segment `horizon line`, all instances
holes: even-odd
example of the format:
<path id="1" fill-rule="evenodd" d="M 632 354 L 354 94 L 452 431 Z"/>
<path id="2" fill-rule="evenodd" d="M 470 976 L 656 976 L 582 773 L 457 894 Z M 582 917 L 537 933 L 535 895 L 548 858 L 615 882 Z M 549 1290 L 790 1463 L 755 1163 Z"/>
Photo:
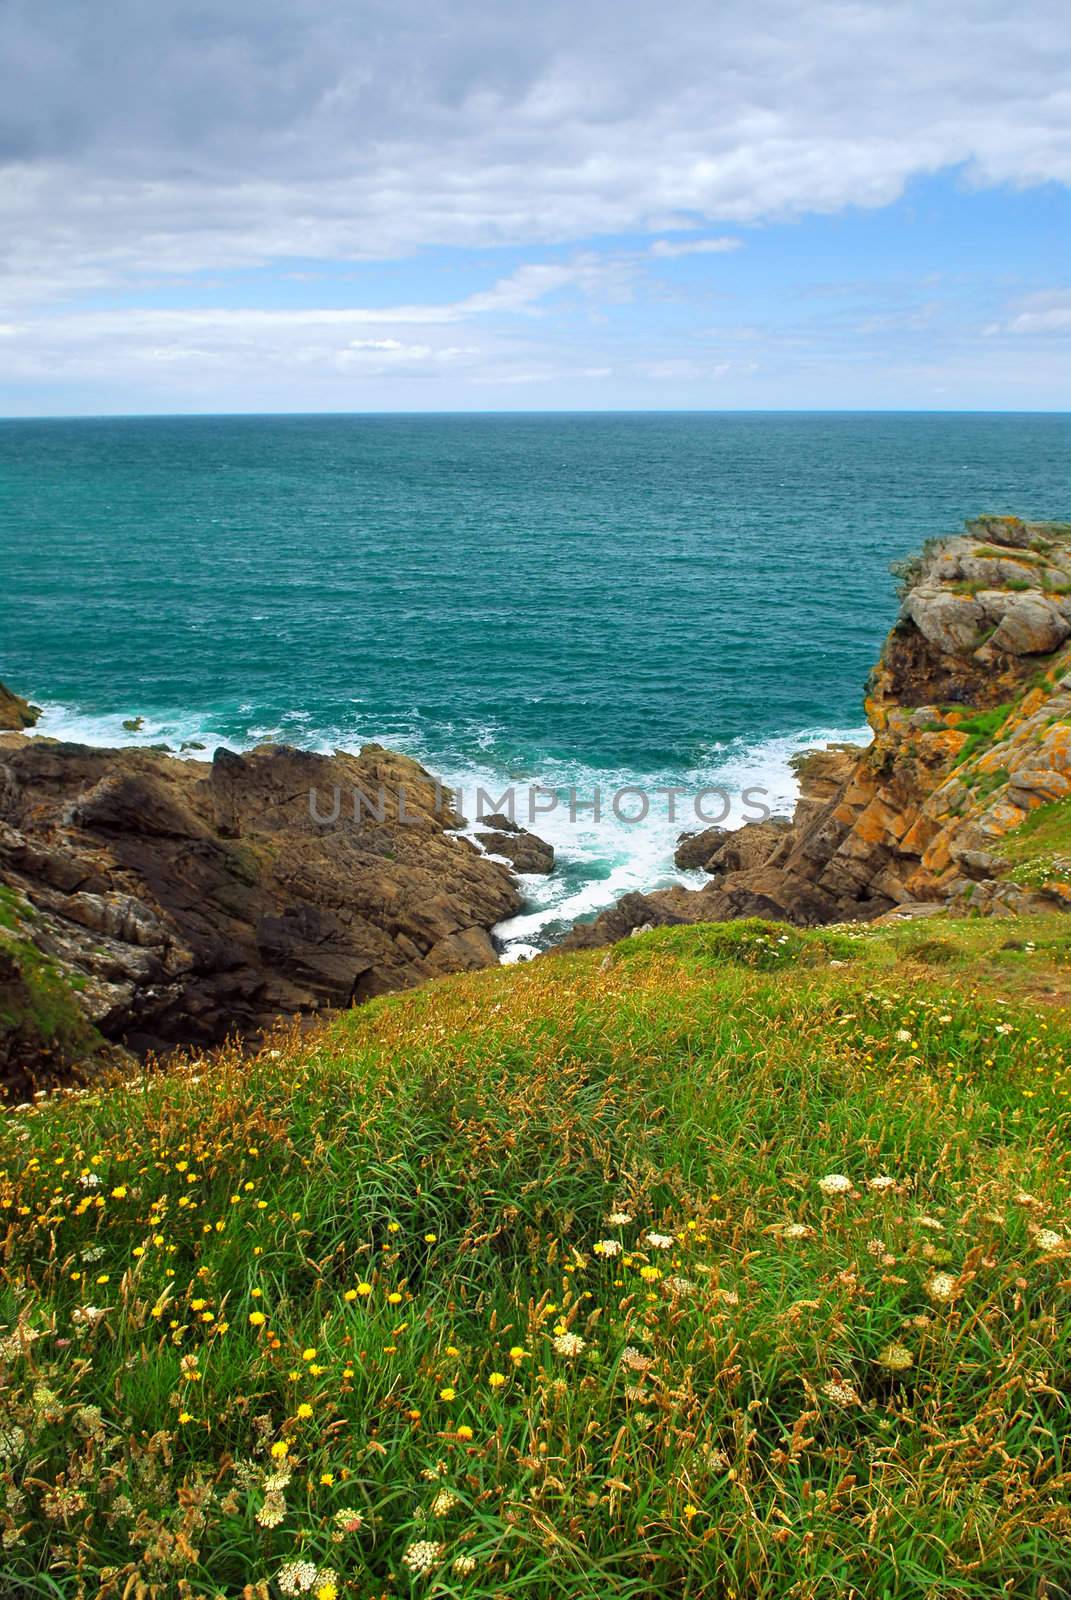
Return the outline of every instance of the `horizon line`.
<path id="1" fill-rule="evenodd" d="M 921 407 L 848 407 L 826 406 L 802 407 L 629 407 L 443 408 L 367 409 L 280 410 L 55 412 L 51 413 L 0 414 L 0 424 L 63 422 L 168 420 L 226 420 L 425 417 L 432 418 L 658 416 L 1026 416 L 1071 418 L 1071 404 L 1066 408 Z"/>

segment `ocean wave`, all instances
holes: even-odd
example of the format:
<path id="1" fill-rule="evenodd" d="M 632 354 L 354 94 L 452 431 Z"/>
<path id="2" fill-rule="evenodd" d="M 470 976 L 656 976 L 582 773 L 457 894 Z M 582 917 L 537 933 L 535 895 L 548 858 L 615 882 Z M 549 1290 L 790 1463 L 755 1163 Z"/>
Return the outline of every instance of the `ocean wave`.
<path id="1" fill-rule="evenodd" d="M 812 727 L 781 735 L 738 738 L 711 746 L 700 763 L 687 768 L 640 773 L 556 759 L 523 776 L 485 759 L 482 751 L 496 745 L 502 730 L 487 728 L 464 742 L 481 753 L 469 760 L 459 751 L 456 729 L 443 730 L 442 750 L 414 721 L 403 728 L 368 730 L 367 737 L 355 738 L 352 729 L 315 728 L 312 712 L 294 709 L 268 721 L 247 715 L 242 736 L 229 734 L 225 715 L 175 713 L 147 714 L 136 731 L 124 726 L 122 714 L 89 714 L 47 702 L 34 734 L 100 746 L 168 744 L 177 755 L 202 759 L 221 744 L 240 751 L 266 739 L 297 743 L 327 753 L 377 741 L 409 753 L 459 793 L 469 837 L 482 827 L 475 806 L 482 790 L 484 817 L 500 807 L 503 796 L 512 793 L 515 820 L 554 845 L 557 866 L 552 876 L 523 876 L 524 909 L 493 930 L 507 962 L 543 950 L 577 920 L 593 917 L 629 892 L 650 890 L 674 883 L 696 886 L 706 880 L 701 873 L 682 872 L 672 861 L 680 835 L 715 823 L 733 829 L 754 818 L 760 805 L 770 814 L 791 814 L 799 789 L 789 761 L 797 752 L 842 742 L 865 745 L 871 738 L 869 727 Z M 710 790 L 723 790 L 730 806 L 709 794 L 697 814 L 695 799 Z M 643 820 L 627 820 L 640 809 L 645 796 L 648 806 Z M 597 821 L 591 813 L 596 793 L 603 808 Z M 680 790 L 672 804 L 665 789 Z"/>

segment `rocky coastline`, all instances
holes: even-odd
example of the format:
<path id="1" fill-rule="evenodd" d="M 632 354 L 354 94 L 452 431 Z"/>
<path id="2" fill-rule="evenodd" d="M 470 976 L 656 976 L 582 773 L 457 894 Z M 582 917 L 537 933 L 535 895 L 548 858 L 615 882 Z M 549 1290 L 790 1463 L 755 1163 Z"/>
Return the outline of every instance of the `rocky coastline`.
<path id="1" fill-rule="evenodd" d="M 552 848 L 502 814 L 482 819 L 472 838 L 437 781 L 414 761 L 374 745 L 329 757 L 271 744 L 202 761 L 147 748 L 97 749 L 30 735 L 38 711 L 9 690 L 0 689 L 0 1008 L 0 1083 L 20 1094 L 119 1052 L 164 1053 L 176 1046 L 211 1046 L 234 1034 L 255 1039 L 282 1017 L 308 1017 L 499 960 L 491 930 L 524 904 L 516 875 L 553 871 Z M 901 569 L 903 605 L 867 686 L 865 705 L 874 740 L 864 749 L 838 745 L 796 758 L 800 792 L 794 816 L 681 836 L 676 865 L 708 875 L 706 884 L 629 894 L 589 923 L 575 925 L 559 949 L 600 947 L 652 926 L 759 916 L 801 925 L 939 915 L 1008 915 L 1071 907 L 1071 817 L 1066 855 L 1009 848 L 1027 824 L 1071 806 L 1071 526 L 992 517 L 973 520 L 962 534 L 933 542 Z M 340 805 L 326 822 L 309 798 L 333 794 L 380 796 L 379 807 Z"/>

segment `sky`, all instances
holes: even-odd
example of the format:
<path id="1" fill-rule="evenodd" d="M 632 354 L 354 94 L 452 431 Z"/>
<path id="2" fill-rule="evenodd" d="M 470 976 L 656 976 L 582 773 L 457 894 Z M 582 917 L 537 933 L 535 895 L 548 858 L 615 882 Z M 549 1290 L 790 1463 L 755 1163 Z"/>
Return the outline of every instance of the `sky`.
<path id="1" fill-rule="evenodd" d="M 613 0 L 204 0 L 3 0 L 0 20 L 0 416 L 181 412 L 755 408 L 1071 409 L 1071 17 L 1065 0 L 795 0 Z"/>

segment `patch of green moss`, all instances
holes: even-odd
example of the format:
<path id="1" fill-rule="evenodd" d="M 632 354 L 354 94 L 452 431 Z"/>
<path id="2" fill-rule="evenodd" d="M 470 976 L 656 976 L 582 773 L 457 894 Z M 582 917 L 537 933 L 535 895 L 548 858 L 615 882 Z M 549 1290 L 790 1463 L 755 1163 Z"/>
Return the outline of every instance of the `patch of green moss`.
<path id="1" fill-rule="evenodd" d="M 1015 708 L 1013 703 L 1007 702 L 960 721 L 956 730 L 969 736 L 960 754 L 960 766 L 993 742 Z"/>
<path id="2" fill-rule="evenodd" d="M 21 1067 L 38 1065 L 44 1068 L 70 1065 L 96 1056 L 105 1042 L 85 1017 L 75 998 L 76 986 L 32 942 L 5 928 L 0 934 L 0 1056 Z"/>

